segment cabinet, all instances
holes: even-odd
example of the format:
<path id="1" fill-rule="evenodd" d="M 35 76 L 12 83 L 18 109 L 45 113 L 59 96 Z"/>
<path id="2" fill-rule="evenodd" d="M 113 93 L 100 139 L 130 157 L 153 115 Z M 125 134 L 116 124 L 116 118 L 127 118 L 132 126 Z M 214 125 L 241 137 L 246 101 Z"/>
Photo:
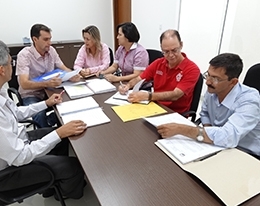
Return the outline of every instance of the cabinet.
<path id="1" fill-rule="evenodd" d="M 81 40 L 69 40 L 67 41 L 54 41 L 53 40 L 52 45 L 56 50 L 64 64 L 69 68 L 73 68 L 74 62 L 75 61 L 79 48 L 85 43 Z M 17 44 L 8 44 L 7 46 L 9 47 L 11 56 L 16 55 L 26 46 L 30 46 L 31 45 Z"/>

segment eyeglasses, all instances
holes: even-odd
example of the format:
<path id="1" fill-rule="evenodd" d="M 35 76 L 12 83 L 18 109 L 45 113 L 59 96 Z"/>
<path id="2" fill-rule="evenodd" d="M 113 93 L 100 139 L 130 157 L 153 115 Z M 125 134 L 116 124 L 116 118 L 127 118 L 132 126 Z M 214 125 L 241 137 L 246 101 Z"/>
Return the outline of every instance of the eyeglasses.
<path id="1" fill-rule="evenodd" d="M 169 53 L 176 54 L 181 50 L 181 47 L 178 47 L 172 50 L 162 50 L 162 54 L 166 56 L 169 55 L 171 54 Z"/>
<path id="2" fill-rule="evenodd" d="M 226 79 L 221 79 L 217 77 L 211 76 L 210 76 L 208 72 L 204 72 L 206 73 L 203 73 L 203 77 L 205 80 L 210 79 L 210 81 L 211 81 L 216 84 L 218 84 L 220 82 L 228 80 L 228 78 Z"/>

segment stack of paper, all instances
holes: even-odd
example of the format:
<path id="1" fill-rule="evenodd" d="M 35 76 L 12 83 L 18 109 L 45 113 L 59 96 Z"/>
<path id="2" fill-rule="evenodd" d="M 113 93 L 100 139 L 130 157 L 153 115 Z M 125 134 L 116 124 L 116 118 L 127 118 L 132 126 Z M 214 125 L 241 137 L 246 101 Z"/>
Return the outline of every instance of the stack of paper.
<path id="1" fill-rule="evenodd" d="M 74 99 L 84 97 L 86 97 L 94 94 L 94 92 L 87 87 L 86 84 L 82 84 L 80 85 L 63 85 L 64 89 L 67 93 L 70 98 L 70 99 Z"/>
<path id="2" fill-rule="evenodd" d="M 201 142 L 198 142 L 195 140 L 182 135 L 173 135 L 175 136 L 165 139 L 161 139 L 157 140 L 156 145 L 158 146 L 159 145 L 165 149 L 181 162 L 182 164 L 186 164 L 190 162 L 195 161 L 201 160 L 211 156 L 224 149 L 226 149 L 225 148 Z M 183 124 L 196 127 L 196 125 L 189 120 L 177 113 L 174 113 L 170 114 L 148 118 L 144 119 L 152 124 L 152 125 L 157 126 L 168 123 L 176 123 Z"/>
<path id="3" fill-rule="evenodd" d="M 117 90 L 116 89 L 116 87 L 105 79 L 90 79 L 92 80 L 87 80 L 86 83 L 87 87 L 88 87 L 96 94 L 109 92 Z"/>
<path id="4" fill-rule="evenodd" d="M 99 104 L 91 97 L 87 97 L 79 99 L 65 102 L 56 105 L 58 111 L 62 119 L 64 124 L 65 124 L 73 120 L 80 120 L 84 121 L 87 125 L 88 127 L 105 123 L 110 122 L 110 120 L 107 116 L 99 106 Z"/>

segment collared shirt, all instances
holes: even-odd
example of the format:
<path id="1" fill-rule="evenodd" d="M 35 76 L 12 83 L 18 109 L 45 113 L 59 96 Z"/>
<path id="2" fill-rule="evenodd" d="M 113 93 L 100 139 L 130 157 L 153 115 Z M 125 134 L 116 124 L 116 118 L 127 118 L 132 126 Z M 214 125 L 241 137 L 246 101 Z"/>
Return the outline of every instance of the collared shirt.
<path id="1" fill-rule="evenodd" d="M 115 56 L 114 63 L 118 64 L 118 65 L 121 70 L 123 76 L 131 74 L 135 71 L 133 70 L 145 70 L 149 63 L 149 58 L 147 50 L 144 47 L 137 43 L 133 43 L 129 51 L 126 51 L 124 47 L 123 46 L 119 46 L 115 54 Z"/>
<path id="2" fill-rule="evenodd" d="M 23 165 L 29 163 L 34 159 L 38 157 L 42 156 L 48 153 L 61 140 L 55 130 L 41 139 L 28 144 L 26 130 L 24 125 L 19 125 L 17 121 L 25 119 L 42 110 L 47 108 L 47 107 L 44 101 L 28 106 L 23 106 L 17 107 L 14 103 L 8 96 L 5 89 L 1 89 L 0 92 L 0 156 L 0 170 L 12 165 L 17 166 Z"/>
<path id="3" fill-rule="evenodd" d="M 163 57 L 156 60 L 149 65 L 146 70 L 139 76 L 147 81 L 153 80 L 154 86 L 154 92 L 161 92 L 172 91 L 176 88 L 178 88 L 184 92 L 184 95 L 176 101 L 157 101 L 160 103 L 168 107 L 177 112 L 182 113 L 189 110 L 192 101 L 194 88 L 196 83 L 198 80 L 200 73 L 200 71 L 198 67 L 195 63 L 188 59 L 185 53 L 182 53 L 184 60 L 178 65 L 174 68 L 169 68 L 167 60 Z"/>
<path id="4" fill-rule="evenodd" d="M 103 43 L 101 44 L 103 48 L 99 52 L 97 56 L 93 56 L 91 53 L 87 53 L 86 48 L 86 46 L 84 45 L 79 49 L 74 65 L 74 69 L 83 68 L 89 68 L 91 73 L 95 73 L 99 71 L 102 71 L 108 68 L 109 66 L 110 60 L 109 49 L 107 45 Z"/>
<path id="5" fill-rule="evenodd" d="M 226 147 L 228 148 L 239 147 L 250 153 L 260 156 L 260 98 L 259 93 L 256 89 L 248 87 L 239 83 L 237 83 L 220 104 L 216 94 L 211 94 L 206 92 L 203 103 L 201 113 L 200 111 L 201 120 L 203 124 L 210 124 L 213 126 L 205 127 L 204 128 L 210 139 L 214 142 L 215 145 Z"/>
<path id="6" fill-rule="evenodd" d="M 21 50 L 18 54 L 17 58 L 16 75 L 28 74 L 30 80 L 53 70 L 56 68 L 60 68 L 63 64 L 63 63 L 59 57 L 55 49 L 51 46 L 48 52 L 46 52 L 44 56 L 41 56 L 37 51 L 33 44 L 31 47 L 26 47 Z M 44 98 L 45 94 L 43 90 L 36 90 L 32 89 L 28 90 L 23 89 L 20 85 L 19 90 L 19 92 L 23 98 L 32 96 L 36 96 L 42 99 Z M 18 78 L 18 83 L 19 81 L 19 76 Z"/>

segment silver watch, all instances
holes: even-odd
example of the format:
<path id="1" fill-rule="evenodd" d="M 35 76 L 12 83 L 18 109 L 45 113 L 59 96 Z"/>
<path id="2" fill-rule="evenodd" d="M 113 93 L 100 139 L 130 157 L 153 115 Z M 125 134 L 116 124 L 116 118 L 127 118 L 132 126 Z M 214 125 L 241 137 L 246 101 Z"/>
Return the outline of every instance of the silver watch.
<path id="1" fill-rule="evenodd" d="M 203 127 L 197 126 L 197 127 L 199 131 L 197 138 L 196 136 L 197 141 L 202 142 L 204 140 L 203 133 Z"/>

